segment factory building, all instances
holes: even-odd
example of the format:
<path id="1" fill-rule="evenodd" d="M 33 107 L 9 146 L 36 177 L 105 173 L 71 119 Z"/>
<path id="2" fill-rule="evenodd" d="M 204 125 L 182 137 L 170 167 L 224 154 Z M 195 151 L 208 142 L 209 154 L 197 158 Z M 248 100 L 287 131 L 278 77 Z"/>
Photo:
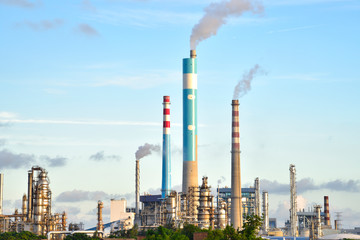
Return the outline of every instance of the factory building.
<path id="1" fill-rule="evenodd" d="M 130 211 L 132 210 L 127 208 L 127 202 L 125 198 L 123 198 L 119 200 L 111 199 L 110 204 L 110 216 L 111 228 L 110 232 L 115 232 L 121 230 L 127 230 L 132 229 L 134 225 L 135 213 Z"/>
<path id="2" fill-rule="evenodd" d="M 255 215 L 256 213 L 256 193 L 255 188 L 250 187 L 252 188 L 241 188 L 241 196 L 242 208 L 243 218 L 244 218 L 248 215 Z M 219 196 L 219 202 L 223 201 L 226 202 L 231 202 L 231 188 L 230 188 L 224 187 L 226 188 L 219 188 L 217 189 Z"/>

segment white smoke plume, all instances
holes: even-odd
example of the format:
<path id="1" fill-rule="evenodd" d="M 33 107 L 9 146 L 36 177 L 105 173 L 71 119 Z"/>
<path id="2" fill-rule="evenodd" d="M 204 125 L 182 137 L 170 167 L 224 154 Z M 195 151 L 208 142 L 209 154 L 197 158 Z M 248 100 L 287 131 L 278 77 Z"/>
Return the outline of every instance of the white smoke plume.
<path id="1" fill-rule="evenodd" d="M 217 34 L 219 28 L 226 23 L 227 18 L 233 16 L 237 17 L 242 15 L 244 12 L 249 11 L 253 12 L 255 14 L 261 14 L 264 8 L 262 4 L 255 0 L 234 0 L 224 1 L 224 0 L 218 3 L 212 3 L 204 9 L 205 14 L 200 20 L 198 24 L 193 27 L 192 32 L 190 39 L 190 45 L 191 49 L 195 49 L 199 42 Z"/>
<path id="2" fill-rule="evenodd" d="M 223 176 L 222 175 L 220 179 L 218 179 L 217 184 L 219 185 L 223 183 L 224 181 L 225 183 L 226 178 Z"/>
<path id="3" fill-rule="evenodd" d="M 259 73 L 261 74 L 265 74 L 265 73 L 257 63 L 254 67 L 247 72 L 244 73 L 242 78 L 235 87 L 234 92 L 233 99 L 237 99 L 243 96 L 250 90 L 251 90 L 251 83 L 255 75 Z"/>
<path id="4" fill-rule="evenodd" d="M 160 152 L 160 145 L 155 145 L 147 143 L 146 142 L 143 146 L 139 146 L 139 147 L 135 154 L 137 160 L 139 160 L 144 157 L 151 154 L 153 152 Z"/>

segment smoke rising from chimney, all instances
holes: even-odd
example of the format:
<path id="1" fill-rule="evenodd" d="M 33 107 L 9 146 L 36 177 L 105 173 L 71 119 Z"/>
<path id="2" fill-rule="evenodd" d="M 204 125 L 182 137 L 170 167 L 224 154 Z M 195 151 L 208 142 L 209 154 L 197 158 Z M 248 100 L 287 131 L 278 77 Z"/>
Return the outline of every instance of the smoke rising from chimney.
<path id="1" fill-rule="evenodd" d="M 234 0 L 224 1 L 224 0 L 218 3 L 212 3 L 204 9 L 205 14 L 200 20 L 198 24 L 193 27 L 192 32 L 190 39 L 190 46 L 192 50 L 195 50 L 198 43 L 214 35 L 216 35 L 219 28 L 226 23 L 227 18 L 233 16 L 241 16 L 244 12 L 249 11 L 253 12 L 255 14 L 261 14 L 264 8 L 262 4 L 255 0 Z"/>
<path id="2" fill-rule="evenodd" d="M 227 179 L 223 176 L 222 175 L 220 179 L 218 179 L 217 184 L 219 185 L 223 183 L 223 182 Z"/>
<path id="3" fill-rule="evenodd" d="M 261 68 L 257 63 L 254 67 L 247 72 L 244 73 L 242 78 L 235 87 L 234 92 L 233 99 L 237 99 L 243 96 L 250 90 L 251 90 L 251 83 L 255 75 L 259 73 L 261 74 L 265 74 L 266 72 L 263 70 Z"/>
<path id="4" fill-rule="evenodd" d="M 151 154 L 153 152 L 160 152 L 160 145 L 155 145 L 147 143 L 146 142 L 143 146 L 139 146 L 139 147 L 135 154 L 137 160 L 139 160 L 144 157 Z"/>

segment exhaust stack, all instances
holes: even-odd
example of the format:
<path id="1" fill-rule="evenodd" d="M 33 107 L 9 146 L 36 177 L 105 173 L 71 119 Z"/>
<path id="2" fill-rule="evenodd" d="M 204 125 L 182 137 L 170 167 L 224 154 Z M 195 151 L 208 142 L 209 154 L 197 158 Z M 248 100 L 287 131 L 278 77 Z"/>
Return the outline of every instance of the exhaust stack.
<path id="1" fill-rule="evenodd" d="M 267 191 L 263 191 L 263 219 L 264 217 L 263 228 L 264 232 L 267 233 L 269 229 L 269 217 L 268 206 L 269 208 L 268 201 L 268 193 Z"/>
<path id="2" fill-rule="evenodd" d="M 103 206 L 103 202 L 99 200 L 98 203 L 98 216 L 97 231 L 102 231 L 104 230 L 103 226 L 102 213 Z"/>
<path id="3" fill-rule="evenodd" d="M 243 221 L 242 220 L 242 211 L 241 190 L 241 179 L 240 156 L 240 147 L 239 124 L 239 100 L 232 100 L 232 139 L 231 162 L 231 223 L 235 229 L 241 229 Z"/>
<path id="4" fill-rule="evenodd" d="M 296 172 L 295 165 L 291 164 L 289 168 L 290 174 L 290 236 L 296 237 L 297 229 L 297 204 L 296 180 Z"/>
<path id="5" fill-rule="evenodd" d="M 196 51 L 191 49 L 190 54 L 190 58 L 183 59 L 183 175 L 182 192 L 187 195 L 188 191 L 188 187 L 198 187 L 198 168 L 197 145 L 197 66 Z"/>
<path id="6" fill-rule="evenodd" d="M 330 226 L 331 225 L 330 221 L 329 206 L 329 198 L 328 196 L 324 196 L 324 215 L 325 215 L 324 219 L 324 223 L 326 226 Z"/>
<path id="7" fill-rule="evenodd" d="M 139 160 L 136 160 L 136 168 L 135 191 L 135 199 L 136 203 L 135 210 L 136 215 L 135 216 L 138 220 L 139 216 L 139 212 L 140 198 L 140 171 Z"/>
<path id="8" fill-rule="evenodd" d="M 0 213 L 2 216 L 3 212 L 3 192 L 4 178 L 4 174 L 2 173 L 0 173 Z"/>
<path id="9" fill-rule="evenodd" d="M 260 216 L 261 216 L 260 201 L 260 182 L 258 176 L 255 180 L 254 184 L 255 190 L 255 215 Z"/>
<path id="10" fill-rule="evenodd" d="M 170 135 L 170 96 L 164 96 L 163 99 L 163 139 L 162 172 L 162 198 L 164 198 L 170 194 L 171 188 L 171 156 Z"/>

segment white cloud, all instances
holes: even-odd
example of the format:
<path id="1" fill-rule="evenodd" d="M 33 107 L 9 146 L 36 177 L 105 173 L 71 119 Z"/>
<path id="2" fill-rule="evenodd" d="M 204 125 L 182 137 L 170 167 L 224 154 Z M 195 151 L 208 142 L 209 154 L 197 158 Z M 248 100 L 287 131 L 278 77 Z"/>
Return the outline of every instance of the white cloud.
<path id="1" fill-rule="evenodd" d="M 1 119 L 2 118 L 7 119 L 11 119 L 16 117 L 16 114 L 15 113 L 7 112 L 0 112 L 0 121 Z"/>

